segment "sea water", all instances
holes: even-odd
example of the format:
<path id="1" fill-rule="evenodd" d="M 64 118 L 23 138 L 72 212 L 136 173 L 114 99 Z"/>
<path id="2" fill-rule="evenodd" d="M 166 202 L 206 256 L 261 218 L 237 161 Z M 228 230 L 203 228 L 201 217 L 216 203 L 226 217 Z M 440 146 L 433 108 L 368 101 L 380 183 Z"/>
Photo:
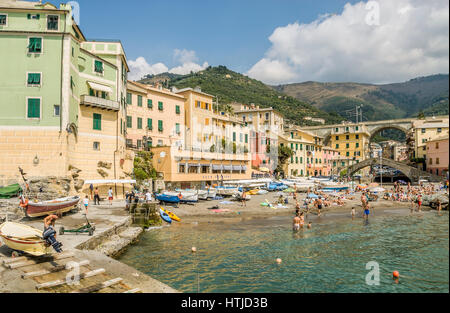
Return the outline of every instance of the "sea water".
<path id="1" fill-rule="evenodd" d="M 411 215 L 396 215 L 372 217 L 367 222 L 360 218 L 333 219 L 325 217 L 314 221 L 312 229 L 303 229 L 296 233 L 292 231 L 292 217 L 274 217 L 266 219 L 253 219 L 236 223 L 178 224 L 145 232 L 138 243 L 127 250 L 119 260 L 157 279 L 182 292 L 285 292 L 289 293 L 310 292 L 449 292 L 449 213 L 425 212 Z M 392 279 L 392 273 L 395 269 L 401 274 L 398 283 Z M 196 253 L 190 252 L 194 245 L 197 249 Z M 277 258 L 283 259 L 281 264 L 276 263 Z"/>

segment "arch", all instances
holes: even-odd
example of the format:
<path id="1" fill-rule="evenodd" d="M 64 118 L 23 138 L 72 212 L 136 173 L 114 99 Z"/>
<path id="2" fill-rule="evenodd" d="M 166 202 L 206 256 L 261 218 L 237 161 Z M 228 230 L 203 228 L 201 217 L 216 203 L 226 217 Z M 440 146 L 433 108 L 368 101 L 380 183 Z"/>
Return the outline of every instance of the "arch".
<path id="1" fill-rule="evenodd" d="M 406 137 L 410 128 L 406 128 L 399 125 L 392 124 L 388 124 L 386 125 L 382 125 L 375 128 L 374 130 L 370 131 L 370 141 L 372 141 L 372 138 L 378 133 L 384 130 L 389 129 L 395 129 L 399 130 L 405 134 Z"/>
<path id="2" fill-rule="evenodd" d="M 412 182 L 418 182 L 418 180 L 425 177 L 430 181 L 435 182 L 439 182 L 443 180 L 443 177 L 440 177 L 407 165 L 403 163 L 395 161 L 390 159 L 382 158 L 382 164 L 388 166 L 397 170 L 401 172 Z M 380 159 L 376 158 L 371 158 L 358 163 L 347 167 L 347 176 L 353 176 L 354 173 L 366 167 L 380 164 Z"/>

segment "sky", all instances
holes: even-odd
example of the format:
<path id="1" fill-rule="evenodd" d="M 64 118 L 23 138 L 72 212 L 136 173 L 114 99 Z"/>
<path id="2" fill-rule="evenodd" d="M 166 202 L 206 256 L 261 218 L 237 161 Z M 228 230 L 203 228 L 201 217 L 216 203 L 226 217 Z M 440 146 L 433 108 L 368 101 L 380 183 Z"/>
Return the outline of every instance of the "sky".
<path id="1" fill-rule="evenodd" d="M 224 65 L 233 70 L 272 85 L 308 81 L 335 82 L 388 83 L 405 81 L 415 77 L 448 72 L 449 64 L 449 0 L 379 0 L 375 1 L 307 0 L 140 0 L 121 1 L 117 0 L 78 0 L 80 8 L 80 27 L 88 39 L 120 39 L 125 49 L 131 70 L 129 77 L 135 81 L 146 74 L 156 74 L 168 71 L 181 74 L 202 70 L 208 66 Z"/>

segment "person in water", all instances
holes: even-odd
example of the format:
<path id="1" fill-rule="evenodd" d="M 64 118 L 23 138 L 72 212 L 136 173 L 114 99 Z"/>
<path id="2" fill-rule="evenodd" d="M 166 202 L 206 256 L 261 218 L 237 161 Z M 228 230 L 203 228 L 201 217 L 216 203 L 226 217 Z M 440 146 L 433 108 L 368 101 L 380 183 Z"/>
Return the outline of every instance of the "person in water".
<path id="1" fill-rule="evenodd" d="M 299 216 L 300 220 L 300 228 L 303 228 L 305 220 L 304 214 L 302 211 Z"/>
<path id="2" fill-rule="evenodd" d="M 354 208 L 353 206 L 351 212 L 352 218 L 353 220 L 356 214 L 355 206 Z"/>
<path id="3" fill-rule="evenodd" d="M 368 219 L 370 212 L 370 207 L 369 203 L 366 203 L 365 207 L 364 205 L 364 218 L 367 219 Z"/>
<path id="4" fill-rule="evenodd" d="M 298 231 L 300 228 L 300 224 L 301 220 L 300 219 L 299 214 L 296 214 L 296 215 L 293 220 L 293 229 L 294 231 Z"/>
<path id="5" fill-rule="evenodd" d="M 320 196 L 319 196 L 317 200 L 316 199 L 316 203 L 318 211 L 318 217 L 322 216 L 321 215 L 321 211 L 323 204 L 323 202 Z"/>
<path id="6" fill-rule="evenodd" d="M 312 224 L 310 221 L 307 226 L 308 229 L 311 229 L 312 228 Z"/>

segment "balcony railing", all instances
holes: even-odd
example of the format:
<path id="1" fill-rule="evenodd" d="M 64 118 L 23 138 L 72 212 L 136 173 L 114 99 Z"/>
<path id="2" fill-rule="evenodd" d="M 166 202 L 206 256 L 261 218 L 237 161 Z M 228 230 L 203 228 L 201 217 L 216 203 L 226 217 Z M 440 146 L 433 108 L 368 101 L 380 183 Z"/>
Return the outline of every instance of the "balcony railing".
<path id="1" fill-rule="evenodd" d="M 81 104 L 83 105 L 97 107 L 108 110 L 119 111 L 120 107 L 119 101 L 115 101 L 86 95 L 82 95 L 81 98 Z"/>

